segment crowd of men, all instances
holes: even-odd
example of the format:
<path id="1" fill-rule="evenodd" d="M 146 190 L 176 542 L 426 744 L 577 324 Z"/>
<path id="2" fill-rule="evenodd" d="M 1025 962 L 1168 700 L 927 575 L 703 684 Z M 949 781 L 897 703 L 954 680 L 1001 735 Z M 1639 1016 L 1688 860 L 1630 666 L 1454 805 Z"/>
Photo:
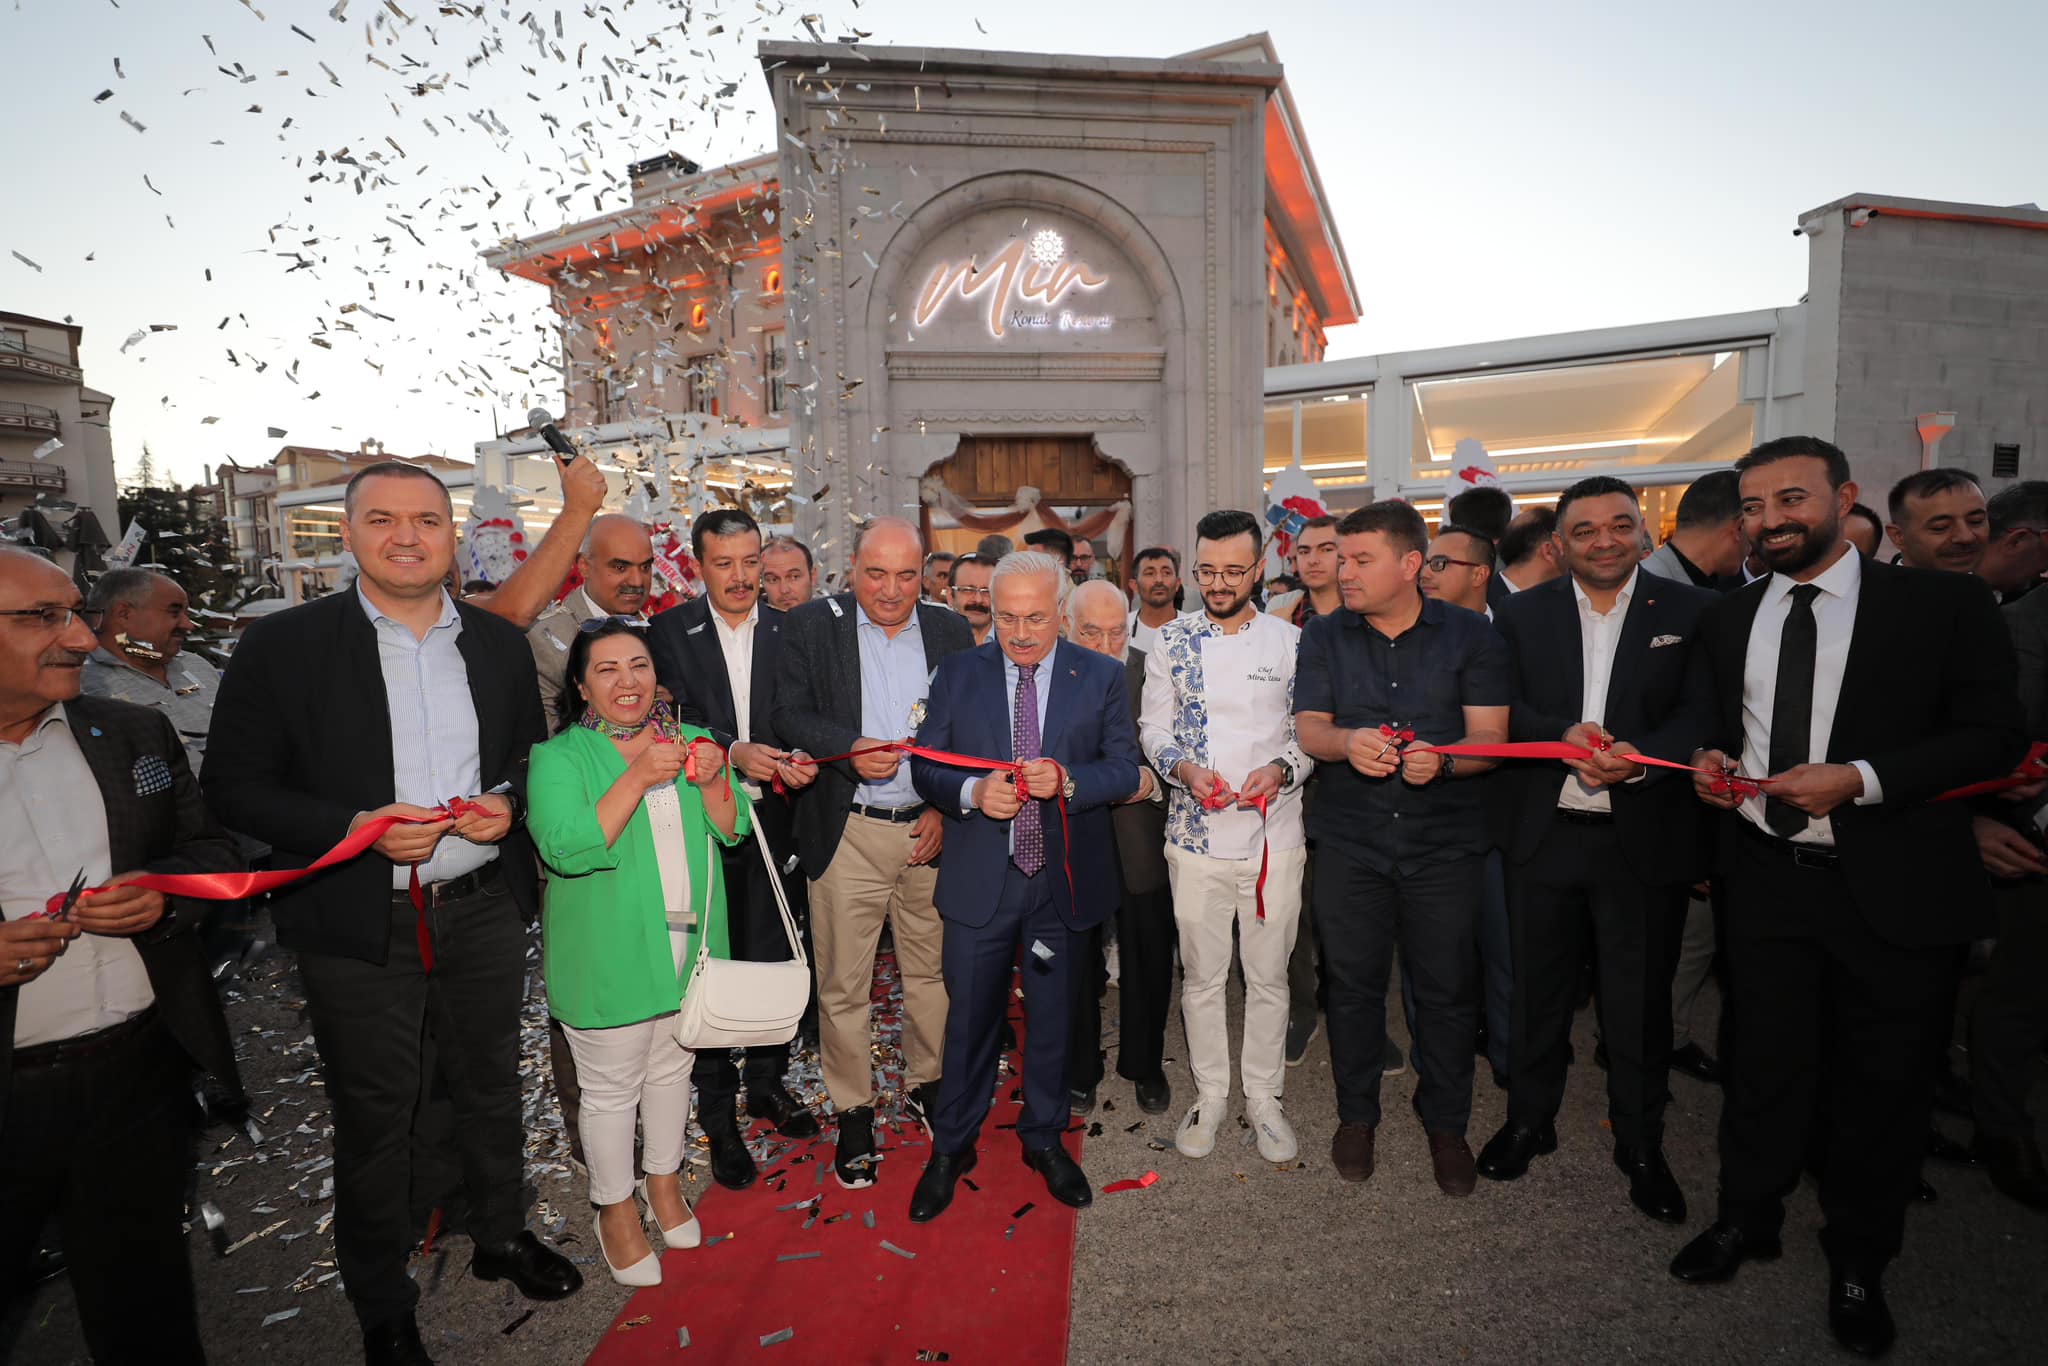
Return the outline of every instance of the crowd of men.
<path id="1" fill-rule="evenodd" d="M 2027 1099 L 2048 1025 L 2048 782 L 2022 763 L 2048 726 L 2047 483 L 2021 482 L 1989 498 L 1964 470 L 1923 470 L 1891 489 L 1881 530 L 1835 446 L 1792 436 L 1692 484 L 1655 548 L 1636 489 L 1602 475 L 1524 509 L 1495 487 L 1461 493 L 1435 529 L 1399 499 L 1309 520 L 1294 539 L 1286 591 L 1268 593 L 1262 520 L 1220 509 L 1194 526 L 1191 549 L 1140 549 L 1118 588 L 1088 546 L 1054 527 L 948 554 L 891 517 L 861 527 L 840 592 L 821 596 L 811 548 L 717 507 L 690 528 L 703 594 L 649 619 L 654 551 L 646 526 L 602 511 L 603 477 L 582 460 L 564 467 L 565 511 L 511 581 L 468 599 L 449 592 L 457 539 L 446 491 L 427 470 L 385 461 L 355 475 L 344 503 L 355 585 L 251 627 L 223 675 L 183 648 L 193 627 L 183 589 L 153 570 L 102 574 L 90 594 L 32 553 L 0 547 L 0 819 L 31 834 L 0 851 L 1 1276 L 18 1285 L 52 1227 L 97 1360 L 204 1358 L 180 1234 L 196 1073 L 229 1111 L 243 1094 L 199 935 L 210 904 L 133 885 L 137 874 L 306 868 L 369 821 L 395 818 L 363 855 L 273 894 L 278 940 L 296 954 L 334 1114 L 337 1259 L 371 1362 L 425 1362 L 406 1263 L 437 1203 L 474 1239 L 473 1273 L 547 1300 L 576 1292 L 578 1270 L 524 1227 L 517 1027 L 539 876 L 522 824 L 525 753 L 556 725 L 570 643 L 593 620 L 638 623 L 678 716 L 713 733 L 747 783 L 771 858 L 744 844 L 724 853 L 734 957 L 785 956 L 772 882 L 796 905 L 815 969 L 815 1006 L 799 1032 L 822 1060 L 824 1114 L 787 1091 L 788 1045 L 699 1056 L 693 1076 L 715 1181 L 738 1190 L 759 1179 L 743 1124 L 829 1141 L 842 1186 L 874 1185 L 878 1109 L 925 1125 L 933 1155 L 907 1194 L 911 1220 L 940 1218 L 976 1159 L 1019 976 L 1026 1019 L 1019 1145 L 1056 1200 L 1086 1207 L 1092 1186 L 1060 1138 L 1104 1084 L 1100 997 L 1112 943 L 1119 993 L 1118 1071 L 1147 1115 L 1173 1108 L 1163 1055 L 1177 962 L 1190 1076 L 1174 1147 L 1201 1160 L 1232 1115 L 1231 966 L 1245 983 L 1235 1087 L 1262 1157 L 1297 1157 L 1284 1080 L 1325 1027 L 1338 1108 L 1329 1165 L 1347 1183 L 1374 1176 L 1384 1077 L 1407 1067 L 1436 1186 L 1457 1198 L 1555 1152 L 1576 1010 L 1593 1000 L 1617 1167 L 1646 1217 L 1682 1225 L 1689 1203 L 1662 1150 L 1670 1072 L 1724 1087 L 1715 1218 L 1669 1265 L 1681 1282 L 1717 1282 L 1779 1252 L 1785 1195 L 1807 1170 L 1819 1177 L 1833 1335 L 1857 1353 L 1881 1355 L 1895 1336 L 1881 1283 L 1929 1152 L 1982 1165 L 2011 1198 L 2048 1209 Z M 870 991 L 885 930 L 904 981 L 903 1094 L 884 1095 L 870 1055 Z M 1479 1056 L 1507 1096 L 1507 1121 L 1474 1153 L 1467 1137 Z M 1968 1083 L 1947 1070 L 1966 958 L 1990 943 L 1966 1017 Z M 551 1071 L 574 1148 L 577 1078 L 558 1030 Z M 1976 1121 L 1968 1149 L 1933 1127 L 1938 1093 Z M 1717 969 L 1723 999 L 1718 1040 L 1693 1015 Z M 1389 1038 L 1387 992 L 1398 982 L 1410 1052 Z M 1951 801 L 1946 793 L 2012 775 L 2001 792 Z"/>

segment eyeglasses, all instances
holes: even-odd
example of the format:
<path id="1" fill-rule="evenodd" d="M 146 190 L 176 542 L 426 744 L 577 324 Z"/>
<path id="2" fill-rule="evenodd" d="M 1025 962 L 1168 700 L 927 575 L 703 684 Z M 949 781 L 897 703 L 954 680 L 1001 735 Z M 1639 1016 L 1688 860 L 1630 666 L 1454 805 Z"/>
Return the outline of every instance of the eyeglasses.
<path id="1" fill-rule="evenodd" d="M 585 634 L 591 634 L 612 625 L 624 627 L 637 631 L 644 631 L 648 629 L 648 623 L 640 619 L 616 615 L 591 618 L 580 624 L 579 631 Z"/>
<path id="2" fill-rule="evenodd" d="M 1454 565 L 1466 567 L 1489 567 L 1482 563 L 1461 559 L 1439 554 L 1425 559 L 1424 566 L 1434 573 L 1442 573 L 1450 566 Z"/>
<path id="3" fill-rule="evenodd" d="M 949 590 L 955 598 L 980 599 L 989 599 L 992 591 L 986 587 L 976 587 L 955 585 Z"/>
<path id="4" fill-rule="evenodd" d="M 105 609 L 46 605 L 35 607 L 0 611 L 0 616 L 9 617 L 35 618 L 42 629 L 54 633 L 68 630 L 74 620 L 82 620 L 88 629 L 96 633 L 100 628 L 106 615 Z"/>
<path id="5" fill-rule="evenodd" d="M 1197 566 L 1192 572 L 1198 584 L 1208 586 L 1220 581 L 1227 587 L 1237 587 L 1249 576 L 1256 572 L 1256 566 L 1232 566 L 1220 568 L 1205 566 Z"/>
<path id="6" fill-rule="evenodd" d="M 1077 632 L 1077 639 L 1085 643 L 1105 642 L 1116 644 L 1121 644 L 1127 641 L 1129 633 L 1127 627 L 1119 626 L 1107 630 L 1094 626 L 1081 627 Z"/>
<path id="7" fill-rule="evenodd" d="M 1022 626 L 1034 632 L 1042 631 L 1052 624 L 1053 619 L 1045 614 L 1037 613 L 1021 617 L 1014 613 L 994 613 L 993 621 L 1000 630 L 1009 631 Z"/>

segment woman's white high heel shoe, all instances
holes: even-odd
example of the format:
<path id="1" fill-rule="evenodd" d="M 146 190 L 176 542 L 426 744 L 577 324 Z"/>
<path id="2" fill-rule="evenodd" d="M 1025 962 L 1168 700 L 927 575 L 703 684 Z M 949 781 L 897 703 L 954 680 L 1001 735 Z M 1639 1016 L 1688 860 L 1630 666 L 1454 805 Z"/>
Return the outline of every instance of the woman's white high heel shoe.
<path id="1" fill-rule="evenodd" d="M 677 1249 L 691 1249 L 700 1246 L 702 1241 L 702 1227 L 692 1211 L 684 1224 L 671 1228 L 664 1227 L 660 1230 L 666 1247 Z M 654 1211 L 648 1191 L 647 1180 L 644 1176 L 638 1184 L 639 1197 L 648 1205 L 649 1213 Z"/>
<path id="2" fill-rule="evenodd" d="M 647 1287 L 661 1284 L 662 1274 L 658 1256 L 651 1250 L 633 1265 L 623 1268 L 613 1265 L 604 1245 L 600 1215 L 593 1218 L 593 1229 L 601 1256 L 611 1276 L 617 1283 L 630 1287 Z"/>

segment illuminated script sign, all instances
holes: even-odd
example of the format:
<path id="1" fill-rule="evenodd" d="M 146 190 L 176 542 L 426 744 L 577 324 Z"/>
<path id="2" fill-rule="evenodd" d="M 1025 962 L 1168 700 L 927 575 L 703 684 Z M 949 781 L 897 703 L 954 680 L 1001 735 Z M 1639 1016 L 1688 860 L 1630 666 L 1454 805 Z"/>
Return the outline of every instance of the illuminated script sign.
<path id="1" fill-rule="evenodd" d="M 989 261 L 941 262 L 934 266 L 920 291 L 913 315 L 915 327 L 925 327 L 951 300 L 987 297 L 987 328 L 992 337 L 1003 338 L 1008 329 L 1073 332 L 1105 331 L 1112 325 L 1112 314 L 1079 312 L 1058 306 L 1071 292 L 1100 290 L 1109 280 L 1080 261 L 1067 258 L 1065 240 L 1059 232 L 1045 228 L 1025 239 L 1019 236 Z"/>

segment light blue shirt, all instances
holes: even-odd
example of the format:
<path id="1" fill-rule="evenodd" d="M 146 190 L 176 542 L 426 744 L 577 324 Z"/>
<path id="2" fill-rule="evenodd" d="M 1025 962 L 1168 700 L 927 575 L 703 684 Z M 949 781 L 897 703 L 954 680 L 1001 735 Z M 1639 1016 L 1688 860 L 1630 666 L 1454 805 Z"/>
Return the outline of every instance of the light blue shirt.
<path id="1" fill-rule="evenodd" d="M 462 626 L 453 601 L 443 594 L 441 614 L 422 640 L 376 607 L 357 585 L 357 597 L 375 630 L 390 719 L 395 801 L 432 808 L 455 796 L 475 796 L 482 790 L 479 729 L 464 660 L 457 645 Z M 432 857 L 418 868 L 423 885 L 460 877 L 499 857 L 496 845 L 474 844 L 448 833 L 437 843 Z M 393 888 L 403 890 L 408 886 L 408 869 L 394 867 Z"/>
<path id="2" fill-rule="evenodd" d="M 1040 737 L 1041 758 L 1043 754 L 1044 729 L 1052 680 L 1053 653 L 1049 653 L 1037 665 L 1034 680 L 1036 714 Z M 1006 714 L 1010 719 L 1014 742 L 1014 723 L 1017 691 L 1020 675 L 1017 665 L 1004 653 L 1003 664 L 1005 684 Z M 964 815 L 975 809 L 973 790 L 982 775 L 978 774 L 963 781 L 960 804 Z M 1010 838 L 1014 845 L 1014 828 Z"/>
<path id="3" fill-rule="evenodd" d="M 929 674 L 919 618 L 914 608 L 910 619 L 891 637 L 857 605 L 855 615 L 862 690 L 861 724 L 863 736 L 893 741 L 911 734 L 911 711 L 928 697 Z M 912 784 L 909 763 L 900 763 L 893 777 L 885 782 L 860 784 L 854 800 L 863 805 L 897 808 L 916 805 L 920 801 Z"/>

